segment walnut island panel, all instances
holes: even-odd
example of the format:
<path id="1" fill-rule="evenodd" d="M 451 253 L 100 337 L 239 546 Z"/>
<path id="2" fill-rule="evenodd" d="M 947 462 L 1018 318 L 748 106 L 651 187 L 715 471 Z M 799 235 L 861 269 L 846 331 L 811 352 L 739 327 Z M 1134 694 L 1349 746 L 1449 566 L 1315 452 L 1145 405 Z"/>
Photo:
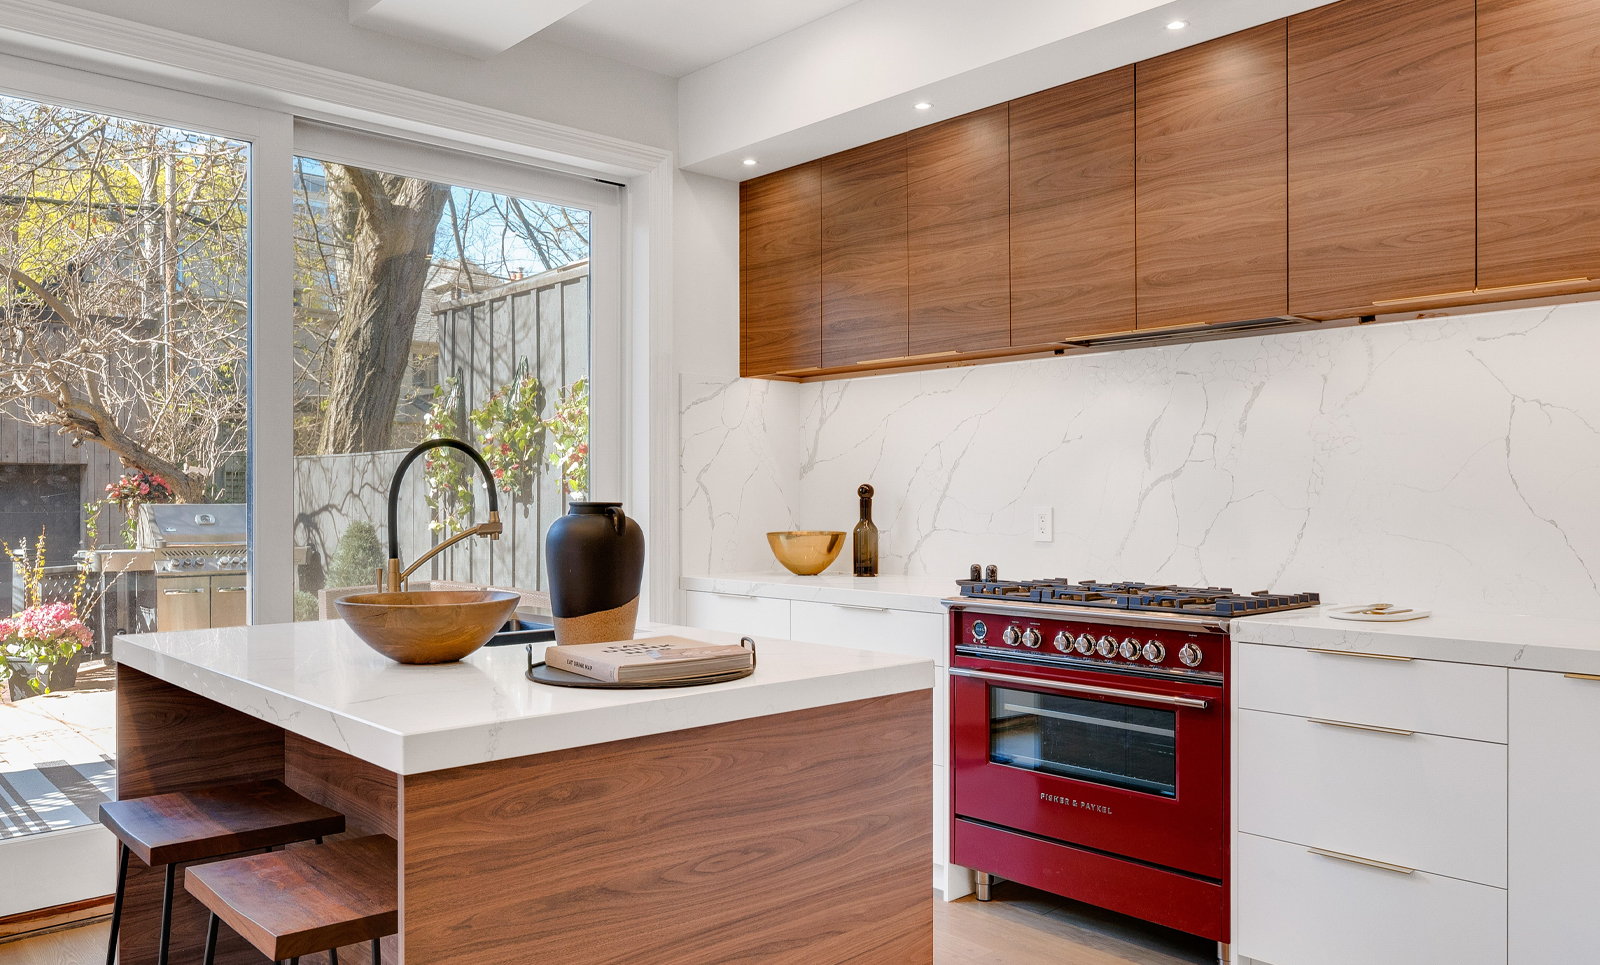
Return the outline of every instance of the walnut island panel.
<path id="1" fill-rule="evenodd" d="M 400 935 L 384 941 L 384 963 L 638 962 L 643 963 L 932 963 L 932 895 L 925 878 L 931 855 L 931 660 L 758 637 L 759 667 L 750 678 L 710 687 L 631 691 L 571 690 L 527 682 L 522 647 L 485 648 L 460 663 L 419 668 L 394 664 L 367 648 L 339 621 L 120 636 L 116 641 L 119 799 L 271 776 L 347 815 L 348 834 L 388 833 L 399 841 Z M 124 965 L 154 965 L 162 876 L 134 862 L 130 869 L 120 945 Z M 178 882 L 171 959 L 200 958 L 206 919 Z M 266 959 L 224 929 L 218 962 L 260 962 Z M 638 631 L 732 643 L 736 636 L 653 624 Z"/>

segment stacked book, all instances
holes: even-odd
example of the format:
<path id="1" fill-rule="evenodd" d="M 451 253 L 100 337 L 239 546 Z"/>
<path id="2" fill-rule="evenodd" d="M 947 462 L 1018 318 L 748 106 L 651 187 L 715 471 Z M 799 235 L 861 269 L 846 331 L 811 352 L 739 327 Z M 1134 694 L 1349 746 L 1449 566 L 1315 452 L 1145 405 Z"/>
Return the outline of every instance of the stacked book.
<path id="1" fill-rule="evenodd" d="M 544 659 L 548 667 L 607 682 L 646 684 L 717 677 L 731 672 L 751 669 L 754 663 L 754 651 L 738 645 L 718 645 L 676 636 L 662 636 L 642 639 L 570 646 L 553 645 L 545 650 Z"/>

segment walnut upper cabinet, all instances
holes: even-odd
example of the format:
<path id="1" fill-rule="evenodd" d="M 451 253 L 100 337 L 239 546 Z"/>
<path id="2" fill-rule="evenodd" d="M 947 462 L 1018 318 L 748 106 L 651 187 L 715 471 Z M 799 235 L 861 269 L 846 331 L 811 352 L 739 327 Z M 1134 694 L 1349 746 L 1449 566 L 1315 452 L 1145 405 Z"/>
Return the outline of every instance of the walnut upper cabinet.
<path id="1" fill-rule="evenodd" d="M 1011 345 L 1024 346 L 1135 329 L 1134 69 L 1131 65 L 1013 101 L 1010 106 L 1010 253 Z"/>
<path id="2" fill-rule="evenodd" d="M 906 137 L 898 136 L 826 158 L 821 161 L 822 323 L 822 366 L 833 367 L 903 357 L 909 354 L 907 218 L 907 164 Z"/>
<path id="3" fill-rule="evenodd" d="M 1288 19 L 1289 312 L 1331 319 L 1372 312 L 1374 302 L 1471 291 L 1475 284 L 1474 0 L 1345 0 Z"/>
<path id="4" fill-rule="evenodd" d="M 821 166 L 814 161 L 740 184 L 741 376 L 759 376 L 815 368 L 821 365 Z"/>
<path id="5" fill-rule="evenodd" d="M 1288 309 L 1286 143 L 1286 24 L 1280 20 L 1142 62 L 1136 66 L 1137 327 L 1152 328 L 1250 320 L 1284 315 Z"/>
<path id="6" fill-rule="evenodd" d="M 1478 193 L 1478 285 L 1482 290 L 1534 285 L 1528 296 L 1553 293 L 1551 289 L 1600 287 L 1600 93 L 1600 4 L 1589 0 L 1477 0 Z"/>
<path id="7" fill-rule="evenodd" d="M 910 132 L 907 136 L 907 212 L 909 275 L 909 351 L 912 356 L 1002 348 L 1009 346 L 1008 104 L 1002 104 Z"/>

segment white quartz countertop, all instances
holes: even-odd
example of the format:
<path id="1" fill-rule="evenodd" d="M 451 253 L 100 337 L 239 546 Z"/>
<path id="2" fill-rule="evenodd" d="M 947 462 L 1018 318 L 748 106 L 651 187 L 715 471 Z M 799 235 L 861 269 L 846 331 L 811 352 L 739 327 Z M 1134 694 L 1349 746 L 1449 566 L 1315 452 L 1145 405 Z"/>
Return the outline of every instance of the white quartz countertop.
<path id="1" fill-rule="evenodd" d="M 731 573 L 681 577 L 681 589 L 740 596 L 747 596 L 877 607 L 891 609 L 943 613 L 945 609 L 940 601 L 957 594 L 958 587 L 955 576 L 948 579 L 882 575 L 865 579 L 843 574 L 823 574 L 815 576 L 801 576 L 785 573 Z"/>
<path id="2" fill-rule="evenodd" d="M 341 620 L 118 636 L 113 647 L 116 662 L 399 774 L 412 774 L 932 688 L 934 664 L 928 659 L 758 637 L 758 670 L 742 680 L 701 687 L 642 690 L 603 690 L 554 687 L 526 680 L 527 656 L 523 646 L 484 648 L 455 664 L 408 667 L 391 661 L 364 645 Z M 681 627 L 642 625 L 637 637 L 671 633 L 709 642 L 738 643 L 738 635 Z"/>
<path id="3" fill-rule="evenodd" d="M 1456 613 L 1436 611 L 1420 620 L 1388 623 L 1364 623 L 1333 619 L 1326 606 L 1236 619 L 1231 624 L 1233 639 L 1246 643 L 1379 654 L 1531 670 L 1600 674 L 1600 620 L 1534 615 Z"/>

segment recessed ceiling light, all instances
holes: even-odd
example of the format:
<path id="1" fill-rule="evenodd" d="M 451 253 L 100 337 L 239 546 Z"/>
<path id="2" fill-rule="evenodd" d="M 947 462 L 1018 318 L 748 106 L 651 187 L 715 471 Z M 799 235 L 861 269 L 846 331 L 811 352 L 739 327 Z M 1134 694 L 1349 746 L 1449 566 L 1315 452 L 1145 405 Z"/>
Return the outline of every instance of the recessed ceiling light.
<path id="1" fill-rule="evenodd" d="M 1175 20 L 1170 22 L 1166 25 L 1168 30 L 1180 30 L 1188 26 L 1188 22 L 1184 20 Z"/>
<path id="2" fill-rule="evenodd" d="M 914 105 L 915 109 L 920 110 L 927 110 L 931 109 L 933 105 L 929 102 L 919 102 Z"/>
<path id="3" fill-rule="evenodd" d="M 747 158 L 743 160 L 743 164 L 747 166 L 752 166 L 757 163 L 756 159 L 752 158 Z"/>

